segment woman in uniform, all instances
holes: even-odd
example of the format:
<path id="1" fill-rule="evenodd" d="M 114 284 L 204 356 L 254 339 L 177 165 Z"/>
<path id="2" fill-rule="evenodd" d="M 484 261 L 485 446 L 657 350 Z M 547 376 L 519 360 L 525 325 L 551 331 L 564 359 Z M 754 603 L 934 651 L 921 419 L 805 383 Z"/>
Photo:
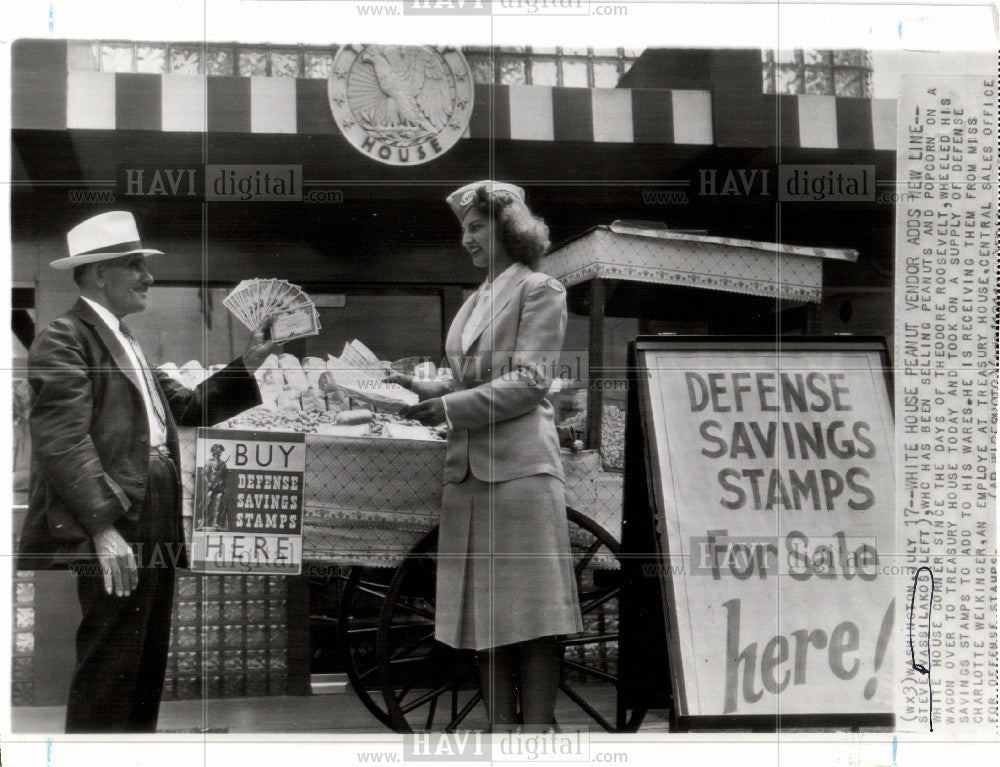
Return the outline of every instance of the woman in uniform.
<path id="1" fill-rule="evenodd" d="M 552 728 L 560 670 L 558 636 L 582 631 L 565 508 L 563 473 L 551 403 L 546 398 L 562 348 L 567 316 L 565 288 L 560 283 L 535 269 L 549 246 L 548 227 L 525 205 L 523 189 L 506 183 L 478 182 L 459 189 L 446 198 L 462 227 L 462 243 L 475 265 L 487 271 L 486 281 L 461 307 L 447 333 L 446 350 L 453 381 L 423 382 L 395 374 L 389 378 L 419 393 L 421 401 L 400 414 L 427 424 L 449 423 L 439 535 L 436 593 L 436 639 L 453 647 L 475 650 L 484 695 L 494 731 L 516 727 L 519 707 L 524 730 Z"/>

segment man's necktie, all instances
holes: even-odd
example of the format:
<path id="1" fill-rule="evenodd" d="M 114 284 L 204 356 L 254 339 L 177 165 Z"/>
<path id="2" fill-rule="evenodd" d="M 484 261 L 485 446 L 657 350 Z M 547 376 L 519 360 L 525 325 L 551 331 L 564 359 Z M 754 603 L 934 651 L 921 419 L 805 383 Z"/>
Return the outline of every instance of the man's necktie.
<path id="1" fill-rule="evenodd" d="M 144 378 L 149 396 L 160 425 L 165 428 L 166 424 L 165 414 L 155 381 L 149 368 L 141 348 L 132 335 L 128 327 L 123 321 L 119 321 L 120 331 L 130 344 Z"/>

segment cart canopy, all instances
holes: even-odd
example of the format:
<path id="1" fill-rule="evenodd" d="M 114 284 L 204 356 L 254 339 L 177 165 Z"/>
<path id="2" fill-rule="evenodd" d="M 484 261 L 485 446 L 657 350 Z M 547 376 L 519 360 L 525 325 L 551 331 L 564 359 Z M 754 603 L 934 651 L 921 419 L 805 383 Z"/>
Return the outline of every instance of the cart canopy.
<path id="1" fill-rule="evenodd" d="M 857 250 L 811 247 L 718 237 L 670 230 L 655 222 L 616 221 L 609 225 L 599 225 L 558 245 L 542 260 L 540 268 L 569 287 L 596 277 L 712 290 L 788 300 L 820 302 L 822 293 L 822 260 L 830 259 L 854 262 L 858 256 Z"/>

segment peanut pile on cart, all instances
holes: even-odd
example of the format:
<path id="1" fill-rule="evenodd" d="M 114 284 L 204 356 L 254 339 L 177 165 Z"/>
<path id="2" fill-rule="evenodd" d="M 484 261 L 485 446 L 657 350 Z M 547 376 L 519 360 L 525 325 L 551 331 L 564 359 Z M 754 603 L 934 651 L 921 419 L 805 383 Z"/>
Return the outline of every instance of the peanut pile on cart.
<path id="1" fill-rule="evenodd" d="M 328 354 L 326 359 L 311 355 L 300 360 L 292 354 L 271 355 L 256 372 L 263 403 L 217 426 L 223 428 L 270 431 L 287 431 L 343 437 L 376 437 L 415 440 L 444 440 L 447 433 L 445 426 L 429 427 L 398 417 L 399 408 L 417 401 L 415 394 L 395 384 L 388 384 L 383 380 L 386 370 L 431 378 L 449 376 L 448 370 L 438 370 L 430 363 L 414 358 L 392 362 L 382 361 L 361 342 L 356 340 L 346 344 L 340 358 Z M 616 404 L 605 403 L 603 407 L 604 423 L 600 453 L 604 470 L 621 471 L 624 461 L 624 410 Z M 578 391 L 570 395 L 564 393 L 559 426 L 561 433 L 579 436 L 584 434 L 587 392 Z M 206 370 L 198 361 L 192 360 L 179 367 L 169 362 L 160 369 L 192 388 L 224 366 L 214 364 Z M 572 438 L 563 444 L 570 447 Z"/>
<path id="2" fill-rule="evenodd" d="M 416 395 L 396 384 L 389 384 L 382 380 L 391 363 L 381 361 L 357 340 L 346 345 L 340 358 L 329 355 L 326 360 L 310 355 L 301 360 L 290 354 L 270 355 L 255 373 L 263 403 L 219 425 L 223 428 L 274 431 L 288 431 L 350 437 L 383 437 L 400 439 L 441 440 L 445 438 L 444 428 L 429 428 L 416 421 L 399 418 L 398 412 L 403 406 L 416 402 Z M 194 387 L 223 366 L 215 364 L 206 370 L 198 361 L 192 360 L 179 367 L 170 363 L 160 366 L 162 370 L 189 387 Z"/>

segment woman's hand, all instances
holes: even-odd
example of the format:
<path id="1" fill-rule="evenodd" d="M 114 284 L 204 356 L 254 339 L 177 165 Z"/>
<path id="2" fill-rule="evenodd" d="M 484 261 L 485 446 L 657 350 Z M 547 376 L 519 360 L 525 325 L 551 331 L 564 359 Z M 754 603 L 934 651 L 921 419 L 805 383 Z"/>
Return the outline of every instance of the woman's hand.
<path id="1" fill-rule="evenodd" d="M 415 405 L 403 408 L 399 413 L 402 418 L 416 420 L 425 425 L 429 426 L 433 426 L 444 423 L 446 419 L 444 404 L 442 397 L 433 397 L 422 401 Z"/>
<path id="2" fill-rule="evenodd" d="M 392 371 L 387 371 L 384 381 L 387 383 L 395 383 L 417 394 L 421 401 L 427 400 L 440 395 L 441 382 L 420 381 L 409 375 Z"/>
<path id="3" fill-rule="evenodd" d="M 412 391 L 414 382 L 414 377 L 409 375 L 389 370 L 386 370 L 384 381 L 387 383 L 394 383 Z"/>

